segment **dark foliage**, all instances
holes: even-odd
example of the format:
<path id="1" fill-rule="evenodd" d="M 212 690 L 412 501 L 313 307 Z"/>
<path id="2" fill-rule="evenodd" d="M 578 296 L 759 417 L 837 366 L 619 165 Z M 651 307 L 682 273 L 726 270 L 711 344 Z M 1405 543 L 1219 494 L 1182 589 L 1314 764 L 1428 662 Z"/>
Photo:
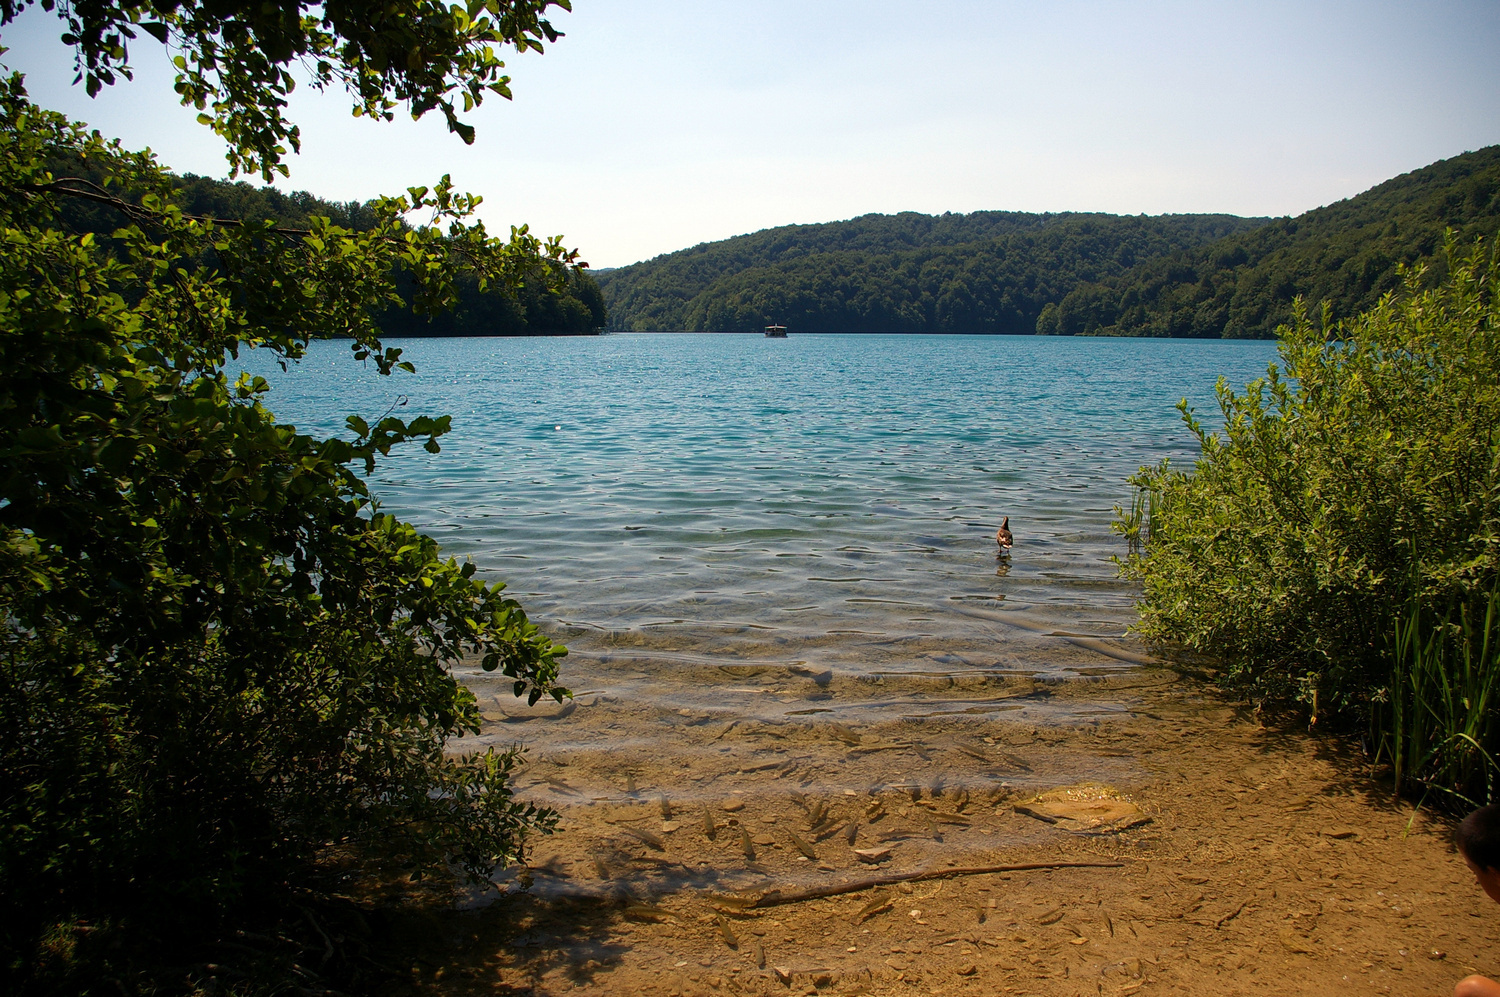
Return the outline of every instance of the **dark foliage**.
<path id="1" fill-rule="evenodd" d="M 411 366 L 380 342 L 372 311 L 398 303 L 392 274 L 404 266 L 414 301 L 430 312 L 454 305 L 457 274 L 494 286 L 567 282 L 572 254 L 520 232 L 496 241 L 470 220 L 475 202 L 443 185 L 370 204 L 370 226 L 357 232 L 311 214 L 304 229 L 194 219 L 173 204 L 175 181 L 146 154 L 130 154 L 27 100 L 18 76 L 0 83 L 0 471 L 0 983 L 6 993 L 173 992 L 218 971 L 181 963 L 222 964 L 244 925 L 280 921 L 326 886 L 319 873 L 338 854 L 370 855 L 416 873 L 460 869 L 477 879 L 524 854 L 526 834 L 549 829 L 552 815 L 512 799 L 507 781 L 516 751 L 450 755 L 446 742 L 479 726 L 475 700 L 448 671 L 463 656 L 510 677 L 517 696 L 566 695 L 555 681 L 561 655 L 498 585 L 440 553 L 435 542 L 377 507 L 364 478 L 394 446 L 415 441 L 436 453 L 449 418 L 349 417 L 345 436 L 320 440 L 272 418 L 264 379 L 232 375 L 240 351 L 263 349 L 290 363 L 314 336 L 341 336 L 382 375 Z M 62 206 L 80 201 L 112 209 L 128 221 L 103 239 L 62 225 Z M 446 226 L 411 226 L 401 220 L 418 209 Z M 87 176 L 56 172 L 55 163 L 87 165 Z"/>
<path id="2" fill-rule="evenodd" d="M 158 163 L 30 103 L 19 76 L 0 81 L 0 487 L 0 989 L 7 993 L 315 993 L 334 983 L 363 994 L 386 956 L 378 913 L 341 895 L 332 872 L 483 877 L 525 854 L 527 835 L 550 830 L 555 815 L 513 799 L 507 779 L 519 749 L 450 754 L 449 739 L 479 729 L 476 702 L 449 670 L 462 657 L 509 677 L 515 695 L 566 697 L 556 682 L 560 649 L 472 565 L 443 558 L 433 540 L 381 509 L 364 484 L 379 460 L 407 441 L 436 453 L 449 417 L 349 416 L 344 435 L 320 440 L 272 417 L 264 379 L 231 375 L 241 350 L 264 350 L 293 363 L 315 336 L 348 339 L 353 360 L 384 376 L 412 366 L 380 341 L 380 317 L 405 304 L 424 316 L 442 313 L 496 288 L 566 325 L 591 306 L 575 253 L 518 229 L 496 240 L 473 217 L 479 199 L 454 191 L 449 179 L 357 206 L 168 174 Z M 38 1 L 58 17 L 90 94 L 130 73 L 130 57 L 152 38 L 172 53 L 178 94 L 226 141 L 230 166 L 270 178 L 299 134 L 284 114 L 293 64 L 354 96 L 357 115 L 439 110 L 465 141 L 473 131 L 456 118 L 490 94 L 509 96 L 496 47 L 535 50 L 558 36 L 543 15 L 568 0 L 480 0 L 463 8 L 424 0 L 327 4 L 178 0 Z M 0 0 L 0 26 L 9 25 L 34 0 Z"/>

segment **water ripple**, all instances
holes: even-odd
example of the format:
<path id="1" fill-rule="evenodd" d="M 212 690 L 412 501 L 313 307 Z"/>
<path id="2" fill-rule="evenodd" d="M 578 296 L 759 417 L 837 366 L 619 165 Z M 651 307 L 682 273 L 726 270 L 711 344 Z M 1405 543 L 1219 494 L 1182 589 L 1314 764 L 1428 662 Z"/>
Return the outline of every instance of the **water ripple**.
<path id="1" fill-rule="evenodd" d="M 1143 463 L 1191 459 L 1191 441 L 1172 408 L 1180 397 L 1212 413 L 1214 383 L 1221 374 L 1237 385 L 1263 373 L 1272 344 L 990 337 L 794 336 L 785 341 L 710 335 L 620 335 L 597 338 L 418 340 L 400 342 L 419 372 L 383 380 L 349 359 L 344 344 L 320 343 L 288 374 L 248 357 L 274 385 L 270 406 L 283 419 L 332 435 L 351 411 L 376 417 L 404 393 L 407 413 L 451 413 L 455 428 L 437 457 L 415 451 L 384 461 L 370 483 L 387 509 L 416 522 L 454 554 L 473 557 L 487 575 L 505 579 L 533 616 L 579 651 L 603 655 L 627 645 L 685 683 L 653 694 L 698 700 L 684 685 L 702 662 L 768 661 L 865 678 L 926 671 L 935 662 L 1056 677 L 1126 666 L 1141 653 L 1118 638 L 1133 617 L 1134 589 L 1116 579 L 1110 557 L 1124 551 L 1108 528 L 1112 507 L 1131 500 L 1125 478 Z M 1009 560 L 998 560 L 992 533 L 1007 514 L 1018 541 Z"/>

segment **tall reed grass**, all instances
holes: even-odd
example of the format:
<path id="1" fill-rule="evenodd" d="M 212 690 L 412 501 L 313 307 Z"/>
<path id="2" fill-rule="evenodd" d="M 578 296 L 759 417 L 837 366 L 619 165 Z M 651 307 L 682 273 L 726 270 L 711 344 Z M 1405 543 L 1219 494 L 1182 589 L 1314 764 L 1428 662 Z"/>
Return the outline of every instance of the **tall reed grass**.
<path id="1" fill-rule="evenodd" d="M 1125 538 L 1127 542 L 1128 557 L 1142 556 L 1151 539 L 1152 525 L 1157 513 L 1157 492 L 1147 487 L 1136 487 L 1129 512 L 1119 505 L 1114 507 L 1114 519 L 1111 525 L 1113 531 Z"/>
<path id="2" fill-rule="evenodd" d="M 1494 802 L 1500 767 L 1496 761 L 1500 724 L 1500 591 L 1498 587 L 1486 597 L 1456 603 L 1439 617 L 1416 596 L 1396 621 L 1390 647 L 1390 683 L 1373 697 L 1370 721 L 1377 759 L 1385 758 L 1393 766 L 1396 792 L 1419 788 L 1442 795 L 1446 803 L 1470 808 Z"/>

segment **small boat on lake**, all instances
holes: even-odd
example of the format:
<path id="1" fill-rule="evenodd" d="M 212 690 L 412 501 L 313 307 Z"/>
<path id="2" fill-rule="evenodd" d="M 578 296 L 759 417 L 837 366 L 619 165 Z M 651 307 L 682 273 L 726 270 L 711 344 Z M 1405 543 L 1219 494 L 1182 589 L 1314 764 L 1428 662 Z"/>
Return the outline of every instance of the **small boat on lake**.
<path id="1" fill-rule="evenodd" d="M 785 326 L 779 325 L 767 325 L 764 330 L 764 336 L 767 338 L 787 338 L 787 330 Z"/>

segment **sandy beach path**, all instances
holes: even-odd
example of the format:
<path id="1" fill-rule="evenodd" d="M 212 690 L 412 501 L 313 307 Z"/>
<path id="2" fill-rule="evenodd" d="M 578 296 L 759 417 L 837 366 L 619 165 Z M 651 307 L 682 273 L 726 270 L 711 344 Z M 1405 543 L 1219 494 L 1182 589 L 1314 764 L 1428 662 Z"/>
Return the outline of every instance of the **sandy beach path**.
<path id="1" fill-rule="evenodd" d="M 1045 685 L 1025 679 L 931 691 L 886 719 L 845 726 L 820 716 L 741 720 L 581 697 L 575 706 L 495 707 L 480 742 L 507 743 L 524 727 L 534 747 L 517 785 L 562 812 L 562 832 L 537 841 L 530 870 L 430 921 L 434 956 L 412 967 L 418 989 L 447 994 L 1038 994 L 1443 994 L 1469 972 L 1500 973 L 1500 909 L 1484 899 L 1450 847 L 1450 825 L 1391 800 L 1358 759 L 1325 740 L 1265 725 L 1212 690 L 1160 669 L 1140 669 L 1090 681 Z M 1051 862 L 1120 864 L 926 879 L 795 903 L 758 906 L 783 894 L 887 875 L 981 866 Z M 997 717 L 992 706 L 1003 698 L 1025 706 Z M 989 713 L 963 704 L 987 699 Z"/>

